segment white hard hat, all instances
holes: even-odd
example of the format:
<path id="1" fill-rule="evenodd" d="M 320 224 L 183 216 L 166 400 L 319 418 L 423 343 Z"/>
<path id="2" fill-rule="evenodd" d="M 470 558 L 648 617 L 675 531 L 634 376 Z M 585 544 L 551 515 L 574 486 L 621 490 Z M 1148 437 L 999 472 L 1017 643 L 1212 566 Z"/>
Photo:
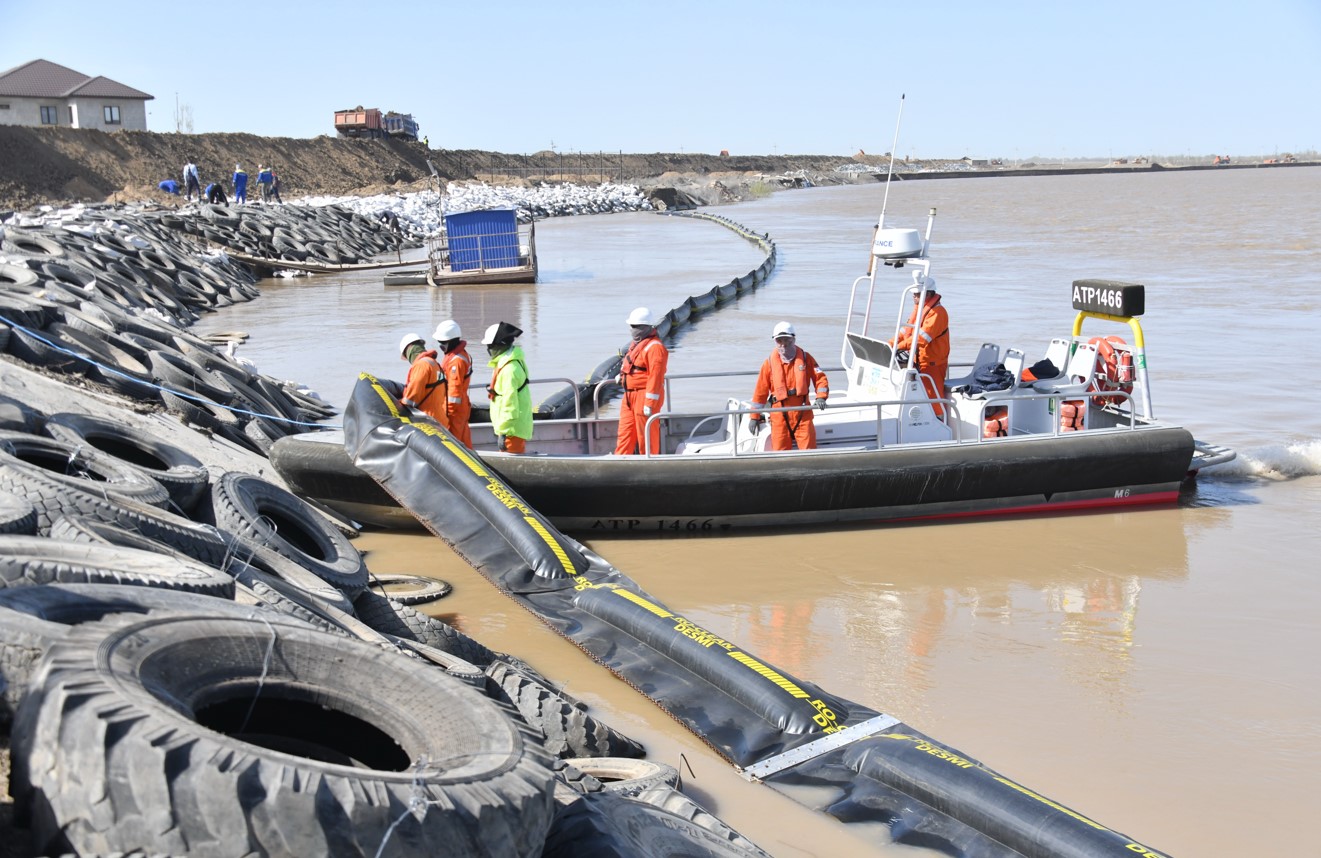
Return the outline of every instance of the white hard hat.
<path id="1" fill-rule="evenodd" d="M 631 312 L 627 319 L 628 326 L 641 326 L 643 325 L 651 327 L 655 325 L 649 308 L 643 307 L 638 307 Z"/>
<path id="2" fill-rule="evenodd" d="M 436 340 L 440 342 L 461 338 L 462 335 L 459 324 L 453 320 L 445 320 L 438 325 L 433 335 Z"/>
<path id="3" fill-rule="evenodd" d="M 926 292 L 929 293 L 939 294 L 936 287 L 936 279 L 931 276 L 927 276 L 924 281 L 921 281 L 915 276 L 914 281 L 914 286 L 920 289 L 924 282 Z M 918 294 L 916 291 L 914 294 Z"/>
<path id="4" fill-rule="evenodd" d="M 509 323 L 502 321 L 491 325 L 486 329 L 482 341 L 482 345 L 510 345 L 516 337 L 523 333 L 521 329 Z"/>
<path id="5" fill-rule="evenodd" d="M 780 321 L 775 326 L 773 330 L 772 338 L 776 339 L 782 336 L 796 337 L 795 329 L 792 324 L 786 321 Z"/>
<path id="6" fill-rule="evenodd" d="M 399 346 L 399 351 L 402 356 L 408 346 L 413 343 L 425 343 L 424 339 L 420 334 L 414 333 L 410 333 L 403 336 L 400 341 Z"/>

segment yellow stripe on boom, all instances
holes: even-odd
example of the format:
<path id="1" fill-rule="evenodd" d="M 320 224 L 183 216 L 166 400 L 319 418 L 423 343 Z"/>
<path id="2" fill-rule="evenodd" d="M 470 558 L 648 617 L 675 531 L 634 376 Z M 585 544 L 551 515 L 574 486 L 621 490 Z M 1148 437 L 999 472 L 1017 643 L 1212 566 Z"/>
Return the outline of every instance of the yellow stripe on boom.
<path id="1" fill-rule="evenodd" d="M 548 545 L 561 563 L 566 574 L 572 577 L 578 575 L 574 568 L 572 563 L 562 547 L 536 518 L 529 516 L 525 516 L 524 520 Z"/>
<path id="2" fill-rule="evenodd" d="M 363 379 L 370 380 L 373 388 L 386 405 L 393 417 L 401 419 L 401 415 L 392 396 L 388 393 L 375 377 L 363 371 L 358 378 Z"/>
<path id="3" fill-rule="evenodd" d="M 467 466 L 476 476 L 484 478 L 489 477 L 489 474 L 475 458 L 469 454 L 466 448 L 459 444 L 449 439 L 444 439 L 444 445 L 450 452 Z"/>
<path id="4" fill-rule="evenodd" d="M 640 606 L 659 617 L 667 619 L 675 616 L 663 608 L 653 603 L 637 594 L 625 589 L 615 589 L 613 593 Z"/>
<path id="5" fill-rule="evenodd" d="M 808 698 L 808 694 L 785 677 L 769 667 L 761 663 L 744 653 L 735 651 L 728 654 L 733 658 L 783 689 L 795 698 Z"/>

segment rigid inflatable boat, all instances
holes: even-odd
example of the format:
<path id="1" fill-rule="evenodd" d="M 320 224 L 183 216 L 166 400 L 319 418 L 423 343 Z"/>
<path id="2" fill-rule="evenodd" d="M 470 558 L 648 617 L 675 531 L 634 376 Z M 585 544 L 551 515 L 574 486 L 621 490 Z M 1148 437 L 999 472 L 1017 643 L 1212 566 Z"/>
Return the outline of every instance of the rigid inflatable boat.
<path id="1" fill-rule="evenodd" d="M 919 307 L 934 284 L 929 253 L 934 208 L 924 231 L 878 226 L 872 248 L 873 270 L 853 283 L 841 352 L 844 389 L 834 387 L 825 408 L 815 413 L 816 450 L 768 451 L 769 432 L 751 432 L 753 413 L 802 411 L 807 408 L 760 407 L 732 397 L 718 413 L 676 410 L 685 382 L 711 384 L 712 374 L 668 376 L 665 410 L 649 418 L 660 426 L 661 449 L 634 456 L 613 455 L 618 420 L 594 415 L 537 421 L 526 456 L 497 452 L 490 424 L 472 425 L 476 455 L 555 525 L 570 532 L 665 532 L 726 531 L 738 528 L 1036 513 L 1175 502 L 1182 485 L 1202 468 L 1234 458 L 1233 451 L 1196 441 L 1187 430 L 1154 418 L 1144 333 L 1145 285 L 1083 278 L 1072 283 L 1073 329 L 1045 341 L 1044 350 L 984 341 L 974 358 L 935 385 L 891 346 L 917 296 Z M 295 489 L 363 522 L 380 526 L 415 526 L 412 517 L 352 464 L 342 449 L 343 435 L 315 433 L 282 438 L 271 453 L 272 464 Z M 878 324 L 878 276 L 886 270 L 901 276 L 894 326 Z M 730 389 L 751 389 L 747 373 L 728 373 Z M 1131 339 L 1083 331 L 1087 324 L 1121 330 Z M 599 402 L 613 381 L 599 383 L 589 406 Z"/>

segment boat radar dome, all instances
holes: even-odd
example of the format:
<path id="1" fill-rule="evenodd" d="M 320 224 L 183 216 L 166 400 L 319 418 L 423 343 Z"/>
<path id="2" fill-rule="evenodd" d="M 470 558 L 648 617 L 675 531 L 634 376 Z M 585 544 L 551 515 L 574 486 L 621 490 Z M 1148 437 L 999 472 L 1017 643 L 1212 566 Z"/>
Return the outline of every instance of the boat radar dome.
<path id="1" fill-rule="evenodd" d="M 405 352 L 408 346 L 414 343 L 420 343 L 425 344 L 424 338 L 420 334 L 414 333 L 409 333 L 402 337 L 399 344 L 399 351 L 401 355 Z"/>
<path id="2" fill-rule="evenodd" d="M 883 228 L 876 231 L 872 246 L 872 255 L 877 258 L 886 259 L 897 259 L 919 257 L 922 253 L 923 243 L 919 230 L 908 228 Z"/>
<path id="3" fill-rule="evenodd" d="M 792 324 L 786 321 L 781 321 L 774 326 L 772 338 L 777 339 L 782 336 L 796 337 L 795 329 Z"/>
<path id="4" fill-rule="evenodd" d="M 628 326 L 641 326 L 654 327 L 655 324 L 652 318 L 651 311 L 645 307 L 638 307 L 631 312 L 627 319 Z"/>

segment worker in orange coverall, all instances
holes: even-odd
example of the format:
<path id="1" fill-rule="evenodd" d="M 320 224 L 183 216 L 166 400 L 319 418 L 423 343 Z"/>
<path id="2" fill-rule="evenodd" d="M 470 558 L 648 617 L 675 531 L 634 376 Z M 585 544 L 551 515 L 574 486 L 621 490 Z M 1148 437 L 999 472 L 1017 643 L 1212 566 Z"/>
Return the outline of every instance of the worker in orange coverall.
<path id="1" fill-rule="evenodd" d="M 802 406 L 810 403 L 819 409 L 824 409 L 829 393 L 829 381 L 813 357 L 796 345 L 796 334 L 792 324 L 781 320 L 772 330 L 775 349 L 762 365 L 753 394 L 752 408 Z M 816 437 L 812 410 L 773 412 L 770 416 L 771 434 L 767 450 L 816 449 Z M 751 416 L 750 427 L 754 434 L 759 432 L 766 415 L 754 412 Z M 816 398 L 808 400 L 814 385 Z"/>
<path id="2" fill-rule="evenodd" d="M 948 371 L 950 346 L 948 312 L 941 303 L 941 296 L 936 290 L 934 278 L 925 278 L 925 300 L 921 298 L 922 290 L 914 289 L 914 309 L 906 324 L 901 327 L 898 338 L 891 341 L 901 367 L 910 365 L 919 372 L 928 396 L 934 400 L 945 396 L 944 386 Z M 944 409 L 940 404 L 932 402 L 936 417 L 943 419 Z M 918 320 L 919 308 L 921 312 L 920 325 Z"/>
<path id="3" fill-rule="evenodd" d="M 650 310 L 644 307 L 634 309 L 626 320 L 632 331 L 632 341 L 623 359 L 621 371 L 615 380 L 625 388 L 624 401 L 621 405 L 616 453 L 622 455 L 641 453 L 659 454 L 663 452 L 660 445 L 660 421 L 653 421 L 647 429 L 647 418 L 659 413 L 664 401 L 664 381 L 668 360 L 668 351 L 657 334 Z"/>
<path id="4" fill-rule="evenodd" d="M 445 320 L 438 325 L 433 335 L 444 354 L 441 365 L 447 385 L 447 411 L 450 431 L 460 443 L 471 449 L 472 445 L 469 422 L 471 407 L 468 390 L 471 377 L 473 373 L 471 359 L 466 349 L 467 341 L 462 339 L 461 329 L 455 320 Z"/>
<path id="5" fill-rule="evenodd" d="M 427 350 L 422 336 L 411 332 L 401 339 L 399 347 L 402 358 L 410 364 L 401 402 L 407 406 L 421 411 L 447 429 L 449 424 L 446 409 L 446 382 L 435 350 Z"/>

